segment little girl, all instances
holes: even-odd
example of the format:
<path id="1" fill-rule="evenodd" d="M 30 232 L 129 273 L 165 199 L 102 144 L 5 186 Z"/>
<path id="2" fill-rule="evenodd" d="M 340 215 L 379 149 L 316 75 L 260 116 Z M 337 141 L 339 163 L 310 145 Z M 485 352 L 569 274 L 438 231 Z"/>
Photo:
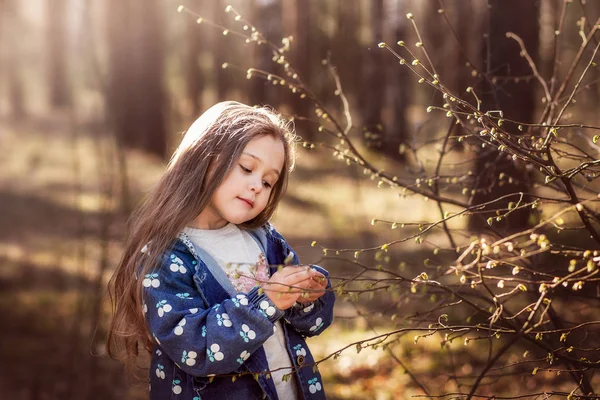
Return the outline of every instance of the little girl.
<path id="1" fill-rule="evenodd" d="M 138 354 L 139 341 L 151 355 L 150 378 L 150 400 L 172 399 L 325 399 L 320 376 L 303 337 L 320 334 L 332 322 L 334 297 L 327 271 L 317 266 L 299 266 L 298 259 L 284 239 L 268 222 L 285 190 L 294 161 L 293 136 L 280 116 L 265 108 L 254 108 L 235 102 L 223 102 L 212 107 L 192 124 L 172 158 L 162 178 L 133 216 L 131 230 L 122 259 L 109 284 L 114 313 L 108 333 L 108 347 L 111 357 L 124 359 L 130 364 Z"/>

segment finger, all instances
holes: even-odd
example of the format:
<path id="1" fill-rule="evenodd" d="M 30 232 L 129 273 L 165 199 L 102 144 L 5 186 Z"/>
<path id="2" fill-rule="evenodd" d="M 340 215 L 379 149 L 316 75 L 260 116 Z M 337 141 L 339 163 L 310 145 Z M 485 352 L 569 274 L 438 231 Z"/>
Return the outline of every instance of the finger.
<path id="1" fill-rule="evenodd" d="M 321 292 L 313 292 L 311 293 L 307 296 L 301 296 L 296 300 L 300 303 L 308 303 L 313 302 L 319 299 L 325 292 L 323 291 Z"/>
<path id="2" fill-rule="evenodd" d="M 313 302 L 319 299 L 322 295 L 323 294 L 316 294 L 318 295 L 313 295 L 309 296 L 306 300 L 308 302 Z"/>
<path id="3" fill-rule="evenodd" d="M 299 273 L 303 272 L 307 269 L 303 267 L 293 266 L 289 266 L 281 269 L 276 272 L 277 276 L 285 277 Z"/>
<path id="4" fill-rule="evenodd" d="M 316 285 L 312 285 L 304 290 L 303 291 L 301 297 L 304 300 L 313 301 L 317 299 L 322 296 L 325 292 L 325 288 L 321 286 L 314 284 Z"/>
<path id="5" fill-rule="evenodd" d="M 311 278 L 305 278 L 307 279 L 296 281 L 285 280 L 275 283 L 277 284 L 271 284 L 270 289 L 276 291 L 286 293 L 298 293 L 305 290 L 309 289 Z"/>
<path id="6" fill-rule="evenodd" d="M 309 289 L 310 287 L 310 278 L 308 278 L 308 279 L 291 283 L 288 284 L 288 288 L 289 287 L 293 290 L 300 290 L 305 291 Z"/>
<path id="7" fill-rule="evenodd" d="M 316 280 L 313 278 L 311 278 L 310 281 L 310 288 L 313 289 L 318 289 L 322 290 L 324 287 L 324 285 L 317 280 Z"/>
<path id="8" fill-rule="evenodd" d="M 321 276 L 313 276 L 312 279 L 313 282 L 320 287 L 326 287 L 328 282 L 326 277 L 323 275 Z"/>
<path id="9" fill-rule="evenodd" d="M 284 277 L 283 281 L 288 284 L 299 284 L 299 283 L 312 280 L 312 275 L 310 271 L 306 269 L 305 270 L 297 272 L 295 272 Z"/>
<path id="10" fill-rule="evenodd" d="M 309 266 L 289 266 L 284 268 L 288 274 L 289 275 L 300 273 L 308 271 L 310 272 L 313 269 Z"/>

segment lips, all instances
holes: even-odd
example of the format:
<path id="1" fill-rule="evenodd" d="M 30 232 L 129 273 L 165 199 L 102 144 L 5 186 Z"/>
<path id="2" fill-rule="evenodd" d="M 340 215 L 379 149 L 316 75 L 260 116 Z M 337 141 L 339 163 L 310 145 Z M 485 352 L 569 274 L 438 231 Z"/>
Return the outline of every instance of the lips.
<path id="1" fill-rule="evenodd" d="M 251 208 L 254 206 L 254 202 L 250 200 L 243 198 L 239 197 L 237 198 L 244 202 Z"/>

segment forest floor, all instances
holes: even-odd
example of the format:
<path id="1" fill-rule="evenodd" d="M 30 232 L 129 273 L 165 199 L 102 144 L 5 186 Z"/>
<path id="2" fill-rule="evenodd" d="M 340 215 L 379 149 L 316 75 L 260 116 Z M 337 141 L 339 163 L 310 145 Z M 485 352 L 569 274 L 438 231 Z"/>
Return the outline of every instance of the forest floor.
<path id="1" fill-rule="evenodd" d="M 147 385 L 142 382 L 129 382 L 121 365 L 107 357 L 104 349 L 109 307 L 105 294 L 106 283 L 119 258 L 128 214 L 123 204 L 137 202 L 158 178 L 164 166 L 162 161 L 134 151 L 126 151 L 128 197 L 123 195 L 118 158 L 113 140 L 102 125 L 84 124 L 62 114 L 18 123 L 0 121 L 0 304 L 3 311 L 0 326 L 0 356 L 3 372 L 0 376 L 0 391 L 2 398 L 18 400 L 55 399 L 145 399 Z M 364 248 L 384 244 L 390 228 L 370 225 L 372 218 L 397 220 L 410 211 L 410 220 L 424 220 L 434 205 L 415 199 L 400 199 L 395 189 L 380 189 L 362 173 L 333 160 L 330 154 L 300 150 L 297 169 L 292 176 L 288 192 L 274 220 L 275 225 L 287 238 L 305 263 L 323 263 L 335 278 L 355 273 L 347 269 L 349 264 L 334 257 L 323 260 L 322 246 L 329 248 Z M 406 388 L 411 378 L 382 350 L 365 350 L 359 354 L 351 348 L 336 359 L 331 358 L 320 365 L 330 399 L 373 398 L 382 399 L 405 398 L 422 392 Z M 336 323 L 321 336 L 308 340 L 317 359 L 324 358 L 358 340 L 374 335 L 380 327 L 372 327 L 356 313 L 378 307 L 374 304 L 339 300 L 336 306 Z M 421 355 L 419 363 L 425 366 L 435 364 L 434 353 Z M 406 244 L 403 251 L 419 251 L 416 244 Z M 138 371 L 143 378 L 148 371 Z"/>

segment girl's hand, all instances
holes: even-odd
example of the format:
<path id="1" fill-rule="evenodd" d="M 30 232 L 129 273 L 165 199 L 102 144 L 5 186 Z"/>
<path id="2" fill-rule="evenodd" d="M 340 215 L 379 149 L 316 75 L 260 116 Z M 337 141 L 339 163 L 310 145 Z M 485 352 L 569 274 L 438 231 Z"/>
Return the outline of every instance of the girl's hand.
<path id="1" fill-rule="evenodd" d="M 308 289 L 314 280 L 312 279 L 316 274 L 323 275 L 307 266 L 287 266 L 274 273 L 269 280 L 263 286 L 265 293 L 274 305 L 281 310 L 285 310 L 292 306 L 299 298 L 304 290 Z"/>
<path id="2" fill-rule="evenodd" d="M 314 301 L 321 297 L 325 292 L 327 284 L 327 279 L 322 273 L 313 270 L 315 273 L 312 278 L 307 289 L 300 295 L 296 301 L 299 303 L 309 303 Z"/>

